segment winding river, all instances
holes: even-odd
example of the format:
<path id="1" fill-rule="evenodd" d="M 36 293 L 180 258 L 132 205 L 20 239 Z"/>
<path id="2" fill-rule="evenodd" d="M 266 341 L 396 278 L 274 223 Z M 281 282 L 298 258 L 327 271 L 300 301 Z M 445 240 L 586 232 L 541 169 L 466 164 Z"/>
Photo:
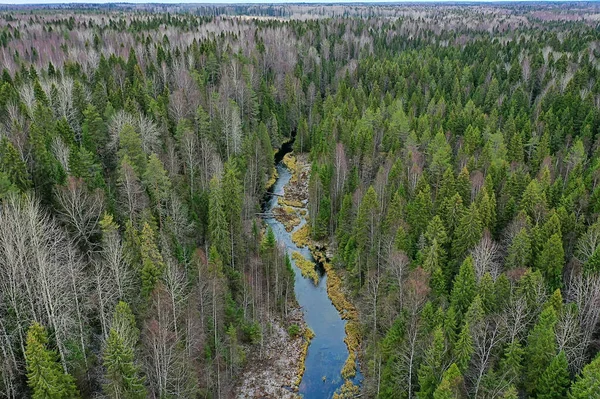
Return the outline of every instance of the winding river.
<path id="1" fill-rule="evenodd" d="M 331 398 L 344 381 L 340 374 L 343 366 L 348 356 L 348 350 L 344 341 L 346 321 L 342 319 L 327 294 L 327 276 L 323 268 L 315 263 L 320 279 L 316 286 L 310 278 L 304 278 L 292 259 L 295 275 L 295 292 L 296 298 L 303 311 L 305 321 L 315 334 L 310 344 L 305 362 L 305 371 L 298 392 L 308 399 L 321 399 Z M 307 259 L 315 262 L 308 248 L 299 248 L 292 240 L 292 233 L 302 227 L 307 222 L 305 217 L 300 215 L 301 223 L 291 232 L 287 232 L 283 224 L 273 217 L 266 217 L 265 221 L 272 229 L 280 245 L 284 246 L 291 259 L 294 251 L 298 252 Z M 290 150 L 290 145 L 282 147 L 276 158 L 278 177 L 270 191 L 278 195 L 283 195 L 286 186 L 290 181 L 292 174 L 281 161 L 283 157 Z M 269 215 L 278 204 L 279 197 L 274 195 L 265 203 L 265 212 Z M 352 380 L 354 384 L 360 384 L 362 377 L 357 365 L 357 374 Z"/>

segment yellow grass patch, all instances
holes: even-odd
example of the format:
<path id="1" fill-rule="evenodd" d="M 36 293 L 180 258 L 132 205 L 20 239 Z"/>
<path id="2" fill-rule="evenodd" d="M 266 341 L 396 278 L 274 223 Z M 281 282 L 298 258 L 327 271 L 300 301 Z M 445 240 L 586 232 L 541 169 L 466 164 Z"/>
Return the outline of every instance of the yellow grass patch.
<path id="1" fill-rule="evenodd" d="M 315 335 L 311 329 L 307 327 L 304 332 L 304 341 L 303 345 L 301 349 L 300 363 L 297 374 L 297 378 L 295 383 L 295 387 L 298 387 L 300 385 L 305 369 L 305 362 L 308 349 L 310 342 Z"/>
<path id="2" fill-rule="evenodd" d="M 346 336 L 344 340 L 347 346 L 349 354 L 341 372 L 342 377 L 346 379 L 356 376 L 356 355 L 358 351 L 360 343 L 360 331 L 357 312 L 353 304 L 347 300 L 342 288 L 342 280 L 330 263 L 326 261 L 323 251 L 314 251 L 313 256 L 322 263 L 327 273 L 327 289 L 328 295 L 343 319 L 347 320 L 345 328 Z"/>
<path id="3" fill-rule="evenodd" d="M 358 397 L 360 392 L 360 388 L 352 383 L 350 380 L 346 380 L 342 386 L 339 392 L 334 393 L 333 399 L 349 399 Z"/>
<path id="4" fill-rule="evenodd" d="M 280 205 L 292 207 L 297 208 L 302 208 L 305 206 L 304 205 L 301 201 L 297 200 L 290 199 L 284 198 L 279 198 L 279 203 Z"/>
<path id="5" fill-rule="evenodd" d="M 293 252 L 292 257 L 295 262 L 296 266 L 300 269 L 302 275 L 306 278 L 310 278 L 316 286 L 319 281 L 319 276 L 315 268 L 315 264 L 305 258 L 298 252 Z"/>
<path id="6" fill-rule="evenodd" d="M 299 247 L 303 247 L 307 246 L 310 242 L 310 227 L 308 223 L 306 223 L 306 224 L 292 234 L 292 241 Z"/>
<path id="7" fill-rule="evenodd" d="M 297 162 L 296 157 L 291 154 L 293 153 L 289 153 L 284 156 L 283 161 L 284 165 L 289 169 L 292 174 L 291 183 L 297 182 L 298 178 Z"/>
<path id="8" fill-rule="evenodd" d="M 267 190 L 268 189 L 272 187 L 275 183 L 278 177 L 278 173 L 276 168 L 273 168 L 272 171 L 271 176 L 268 181 L 266 185 Z"/>

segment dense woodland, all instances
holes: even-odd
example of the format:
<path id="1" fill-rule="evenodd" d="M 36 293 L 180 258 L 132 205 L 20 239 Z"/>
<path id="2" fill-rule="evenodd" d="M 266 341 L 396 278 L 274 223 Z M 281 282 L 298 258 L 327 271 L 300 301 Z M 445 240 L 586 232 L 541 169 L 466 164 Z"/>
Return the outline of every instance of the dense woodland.
<path id="1" fill-rule="evenodd" d="M 362 397 L 409 399 L 483 398 L 600 399 L 599 317 L 600 313 L 600 47 L 599 9 L 594 4 L 514 6 L 266 6 L 206 7 L 142 6 L 3 8 L 0 19 L 0 398 L 223 398 L 235 395 L 235 386 L 249 354 L 261 354 L 274 318 L 284 320 L 294 303 L 292 266 L 257 214 L 272 174 L 275 151 L 294 136 L 294 151 L 308 154 L 312 164 L 309 207 L 312 239 L 329 244 L 334 264 L 360 314 Z"/>

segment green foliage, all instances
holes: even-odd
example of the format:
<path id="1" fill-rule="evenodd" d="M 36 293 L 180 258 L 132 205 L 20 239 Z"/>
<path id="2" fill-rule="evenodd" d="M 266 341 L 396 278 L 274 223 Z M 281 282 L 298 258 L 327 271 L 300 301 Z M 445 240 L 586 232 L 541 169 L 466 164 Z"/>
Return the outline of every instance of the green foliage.
<path id="1" fill-rule="evenodd" d="M 568 395 L 568 399 L 584 399 L 596 397 L 600 396 L 600 355 L 597 355 L 595 359 L 584 367 L 583 370 L 572 385 Z"/>
<path id="2" fill-rule="evenodd" d="M 138 398 L 144 398 L 147 394 L 143 384 L 143 380 L 139 375 L 139 369 L 134 363 L 134 352 L 132 347 L 127 346 L 124 339 L 119 334 L 115 328 L 110 330 L 103 356 L 103 364 L 106 370 L 105 377 L 107 381 L 103 388 L 106 394 L 112 398 L 120 398 L 125 397 L 133 399 Z"/>
<path id="3" fill-rule="evenodd" d="M 554 329 L 557 322 L 557 315 L 553 306 L 546 306 L 539 316 L 537 322 L 527 337 L 527 345 L 525 349 L 525 361 L 527 365 L 525 374 L 526 378 L 526 388 L 529 393 L 537 393 L 541 387 L 541 377 L 552 361 L 556 354 L 556 346 Z"/>
<path id="4" fill-rule="evenodd" d="M 568 364 L 565 354 L 562 350 L 552 361 L 540 378 L 537 398 L 542 399 L 556 399 L 565 398 L 570 382 L 570 377 L 568 369 Z"/>
<path id="5" fill-rule="evenodd" d="M 73 378 L 63 370 L 63 368 L 59 362 L 57 353 L 53 350 L 48 348 L 48 337 L 45 328 L 38 323 L 34 323 L 30 327 L 27 334 L 26 349 L 25 353 L 27 374 L 27 383 L 32 392 L 32 398 L 37 399 L 47 399 L 78 398 L 79 394 Z"/>
<path id="6" fill-rule="evenodd" d="M 157 282 L 163 271 L 164 267 L 164 263 L 163 258 L 157 246 L 155 238 L 155 233 L 148 223 L 144 223 L 140 238 L 140 250 L 142 265 L 141 272 L 142 285 L 141 289 L 142 295 L 147 296 L 152 292 L 155 287 Z"/>
<path id="7" fill-rule="evenodd" d="M 444 337 L 442 329 L 439 327 L 434 330 L 431 343 L 425 353 L 423 361 L 418 370 L 419 391 L 417 393 L 417 397 L 420 399 L 427 399 L 432 398 L 442 377 L 444 359 L 446 350 L 445 346 Z"/>
<path id="8" fill-rule="evenodd" d="M 473 266 L 473 262 L 471 257 L 467 257 L 460 267 L 459 272 L 454 281 L 450 299 L 451 305 L 456 309 L 460 321 L 466 313 L 476 295 L 477 285 L 475 277 L 475 272 Z"/>

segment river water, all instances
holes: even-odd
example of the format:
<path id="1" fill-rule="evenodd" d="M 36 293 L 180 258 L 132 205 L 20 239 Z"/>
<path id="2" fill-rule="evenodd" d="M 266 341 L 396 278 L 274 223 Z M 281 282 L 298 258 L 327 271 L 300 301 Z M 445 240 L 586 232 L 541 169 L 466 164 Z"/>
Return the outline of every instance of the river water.
<path id="1" fill-rule="evenodd" d="M 321 266 L 315 264 L 320 276 L 319 283 L 315 286 L 312 280 L 303 276 L 291 258 L 294 251 L 300 252 L 305 258 L 315 262 L 308 248 L 298 248 L 292 240 L 292 233 L 303 226 L 307 220 L 300 214 L 301 222 L 292 232 L 287 232 L 283 224 L 271 217 L 264 219 L 271 228 L 280 246 L 284 246 L 293 264 L 295 272 L 295 292 L 296 298 L 303 311 L 305 321 L 315 334 L 309 346 L 305 364 L 305 371 L 298 391 L 307 399 L 326 399 L 331 398 L 336 390 L 342 385 L 344 381 L 340 374 L 343 366 L 348 356 L 348 350 L 344 341 L 346 321 L 342 319 L 327 294 L 327 276 Z M 271 189 L 274 194 L 284 195 L 284 189 L 292 177 L 290 172 L 280 160 L 282 156 L 278 160 L 276 167 L 279 176 Z M 268 215 L 278 204 L 279 196 L 271 196 L 265 207 L 265 211 Z M 353 380 L 354 384 L 359 384 L 362 378 L 357 364 L 357 374 Z"/>

